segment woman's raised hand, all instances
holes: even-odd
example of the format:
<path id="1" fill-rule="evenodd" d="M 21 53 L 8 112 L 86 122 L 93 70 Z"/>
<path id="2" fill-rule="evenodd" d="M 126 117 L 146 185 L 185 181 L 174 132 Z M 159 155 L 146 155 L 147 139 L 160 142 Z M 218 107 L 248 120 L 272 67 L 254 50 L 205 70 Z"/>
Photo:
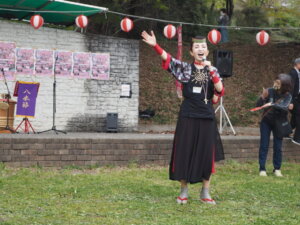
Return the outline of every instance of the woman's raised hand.
<path id="1" fill-rule="evenodd" d="M 143 31 L 141 35 L 143 37 L 143 41 L 149 45 L 154 47 L 157 43 L 156 40 L 156 38 L 153 31 L 151 31 L 151 35 L 149 34 L 145 31 Z"/>

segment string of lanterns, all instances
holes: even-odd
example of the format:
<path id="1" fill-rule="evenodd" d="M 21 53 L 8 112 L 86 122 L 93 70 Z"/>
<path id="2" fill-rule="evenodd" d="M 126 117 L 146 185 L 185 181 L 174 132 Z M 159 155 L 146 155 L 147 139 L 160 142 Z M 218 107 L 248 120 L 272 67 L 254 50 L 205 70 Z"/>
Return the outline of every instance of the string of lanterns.
<path id="1" fill-rule="evenodd" d="M 33 29 L 38 29 L 43 26 L 44 22 L 44 21 L 43 17 L 37 14 L 38 15 L 33 15 L 30 20 L 30 24 L 35 28 Z M 84 15 L 80 15 L 76 17 L 75 21 L 76 25 L 80 28 L 85 28 L 88 24 L 88 18 Z"/>
<path id="2" fill-rule="evenodd" d="M 270 40 L 270 36 L 269 35 L 266 31 L 262 30 L 263 31 L 259 31 L 256 35 L 256 42 L 261 46 L 268 44 Z M 221 40 L 221 34 L 218 30 L 214 29 L 213 29 L 208 33 L 207 37 L 210 43 L 214 45 L 217 45 Z M 175 37 L 177 32 L 177 30 L 175 26 L 171 24 L 169 24 L 164 27 L 163 33 L 166 38 L 171 39 Z M 120 24 L 121 30 L 125 32 L 129 32 L 133 29 L 134 25 L 133 21 L 126 17 L 121 20 Z M 30 20 L 30 24 L 36 29 L 38 29 L 43 26 L 44 22 L 44 20 L 42 16 L 38 15 L 33 15 Z M 76 17 L 75 22 L 78 28 L 85 28 L 88 24 L 88 18 L 84 15 L 80 15 Z"/>

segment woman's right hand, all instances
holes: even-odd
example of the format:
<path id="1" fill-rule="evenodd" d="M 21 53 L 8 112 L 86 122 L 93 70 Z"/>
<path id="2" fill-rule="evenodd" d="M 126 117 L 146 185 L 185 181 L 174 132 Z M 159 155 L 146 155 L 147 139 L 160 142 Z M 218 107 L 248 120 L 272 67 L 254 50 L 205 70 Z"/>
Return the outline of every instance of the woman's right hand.
<path id="1" fill-rule="evenodd" d="M 157 44 L 156 39 L 156 38 L 153 31 L 151 31 L 151 35 L 149 34 L 145 31 L 143 31 L 141 35 L 143 37 L 143 41 L 149 45 L 153 47 Z"/>
<path id="2" fill-rule="evenodd" d="M 273 105 L 272 104 L 271 102 L 267 103 L 266 104 L 261 107 L 263 108 L 267 108 Z"/>

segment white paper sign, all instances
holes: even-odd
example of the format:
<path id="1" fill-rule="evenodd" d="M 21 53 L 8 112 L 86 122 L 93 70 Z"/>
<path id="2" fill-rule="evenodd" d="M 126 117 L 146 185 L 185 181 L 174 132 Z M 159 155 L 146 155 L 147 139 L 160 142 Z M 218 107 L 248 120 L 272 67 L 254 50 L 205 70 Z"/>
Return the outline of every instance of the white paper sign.
<path id="1" fill-rule="evenodd" d="M 131 97 L 131 85 L 129 84 L 122 84 L 121 87 L 121 97 Z"/>

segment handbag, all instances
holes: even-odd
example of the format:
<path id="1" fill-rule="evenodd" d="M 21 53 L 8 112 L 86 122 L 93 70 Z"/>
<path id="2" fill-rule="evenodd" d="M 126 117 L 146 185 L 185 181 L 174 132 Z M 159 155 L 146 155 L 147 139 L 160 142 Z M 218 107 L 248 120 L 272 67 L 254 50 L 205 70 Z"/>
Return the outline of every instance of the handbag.
<path id="1" fill-rule="evenodd" d="M 293 131 L 292 132 L 292 127 L 288 120 L 288 118 L 284 116 L 283 116 L 276 118 L 274 126 L 274 134 L 277 138 L 281 139 L 285 137 L 288 137 Z"/>

